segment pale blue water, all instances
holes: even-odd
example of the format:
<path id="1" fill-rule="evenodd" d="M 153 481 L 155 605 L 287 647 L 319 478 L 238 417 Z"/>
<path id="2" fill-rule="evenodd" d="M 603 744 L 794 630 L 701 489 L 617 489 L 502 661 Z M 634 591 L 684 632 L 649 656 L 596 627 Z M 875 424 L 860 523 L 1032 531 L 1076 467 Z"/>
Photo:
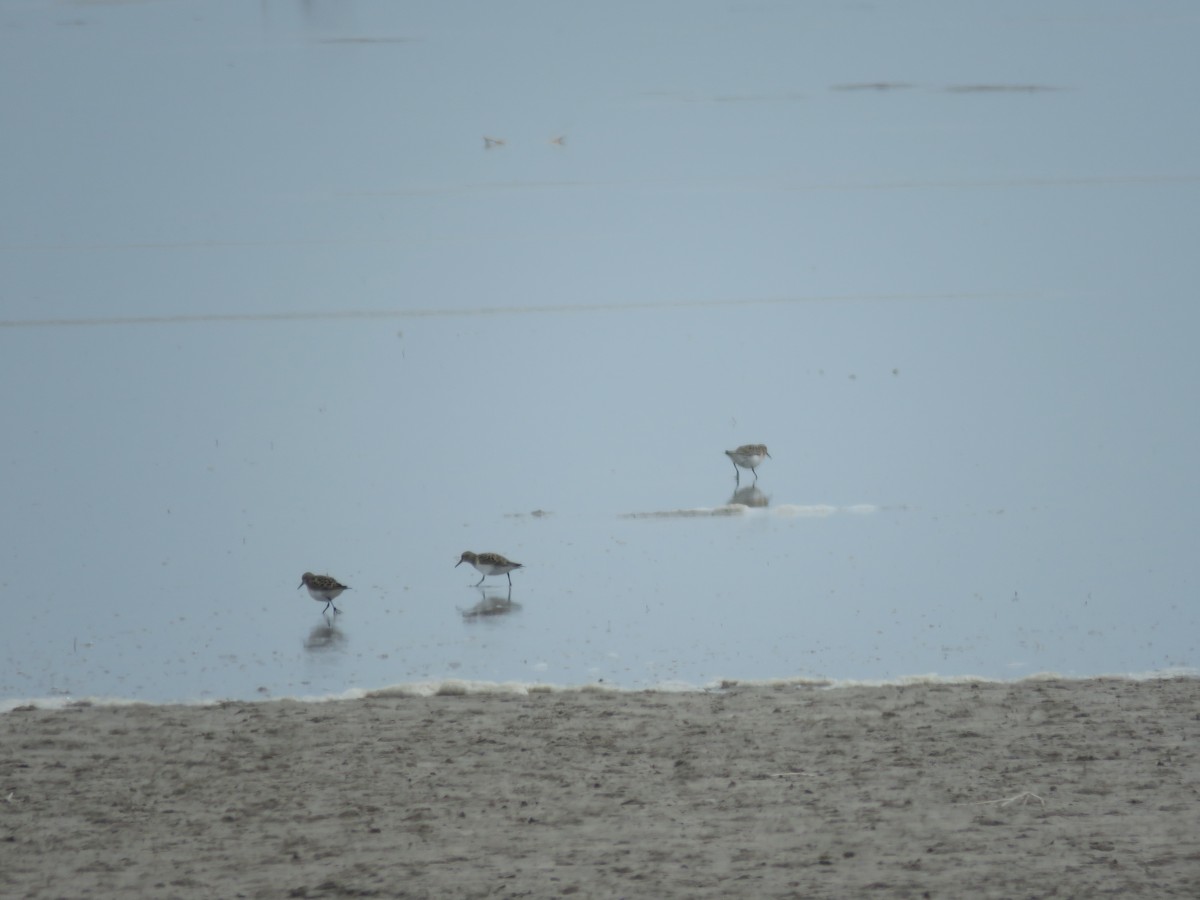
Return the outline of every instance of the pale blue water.
<path id="1" fill-rule="evenodd" d="M 1197 431 L 1196 170 L 1195 19 L 1187 6 L 1070 4 L 1048 19 L 1036 4 L 924 8 L 655 6 L 446 10 L 437 4 L 28 4 L 0 9 L 0 100 L 15 123 L 2 166 L 0 380 L 6 388 L 1 587 L 10 611 L 0 637 L 0 709 L 28 698 L 102 696 L 154 701 L 316 695 L 448 679 L 529 684 L 708 685 L 725 679 L 1081 676 L 1197 668 Z M 772 448 L 753 493 L 738 495 L 725 449 L 756 441 Z M 497 551 L 527 564 L 507 582 L 453 566 L 464 549 Z M 296 585 L 308 569 L 352 585 L 331 618 Z M 843 89 L 886 80 L 893 89 Z"/>

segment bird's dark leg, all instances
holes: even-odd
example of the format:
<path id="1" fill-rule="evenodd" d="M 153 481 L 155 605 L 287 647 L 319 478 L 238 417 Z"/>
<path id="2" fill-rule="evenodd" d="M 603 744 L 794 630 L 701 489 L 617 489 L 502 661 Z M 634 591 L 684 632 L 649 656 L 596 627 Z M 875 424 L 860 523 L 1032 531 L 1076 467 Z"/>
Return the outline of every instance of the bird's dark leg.
<path id="1" fill-rule="evenodd" d="M 754 476 L 754 482 L 756 483 L 757 479 L 757 475 L 756 468 L 751 470 Z"/>
<path id="2" fill-rule="evenodd" d="M 481 578 L 479 582 L 477 582 L 475 586 L 477 587 L 482 584 L 484 580 L 486 577 L 486 575 L 481 575 Z"/>
<path id="3" fill-rule="evenodd" d="M 740 485 L 740 474 L 738 470 L 738 466 L 734 463 L 733 463 L 735 471 L 735 475 L 736 483 Z"/>
<path id="4" fill-rule="evenodd" d="M 507 572 L 506 574 L 508 578 L 508 582 L 511 589 L 511 572 Z"/>

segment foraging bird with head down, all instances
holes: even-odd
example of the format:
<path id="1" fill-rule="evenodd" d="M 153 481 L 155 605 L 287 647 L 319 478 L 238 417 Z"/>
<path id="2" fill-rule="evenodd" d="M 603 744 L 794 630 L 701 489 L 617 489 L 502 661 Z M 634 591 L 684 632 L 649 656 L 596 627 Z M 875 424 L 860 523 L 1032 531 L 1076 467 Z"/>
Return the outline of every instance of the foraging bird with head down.
<path id="1" fill-rule="evenodd" d="M 471 551 L 464 551 L 455 567 L 465 562 L 470 564 L 483 575 L 476 586 L 480 586 L 488 575 L 506 574 L 511 587 L 511 571 L 523 567 L 523 564 L 511 561 L 499 554 L 490 552 L 481 553 L 477 554 Z"/>

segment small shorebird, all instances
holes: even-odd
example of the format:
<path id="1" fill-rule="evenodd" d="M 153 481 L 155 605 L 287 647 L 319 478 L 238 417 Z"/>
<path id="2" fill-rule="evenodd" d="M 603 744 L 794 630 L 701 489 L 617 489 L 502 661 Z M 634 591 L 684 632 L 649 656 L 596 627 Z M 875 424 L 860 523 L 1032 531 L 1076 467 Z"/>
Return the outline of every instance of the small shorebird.
<path id="1" fill-rule="evenodd" d="M 332 577 L 327 575 L 315 575 L 310 572 L 304 572 L 301 582 L 297 589 L 302 586 L 306 586 L 311 597 L 318 602 L 326 602 L 326 607 L 322 610 L 326 613 L 332 605 L 335 612 L 340 612 L 333 602 L 348 586 L 342 584 Z"/>
<path id="2" fill-rule="evenodd" d="M 756 482 L 757 478 L 756 468 L 766 458 L 771 458 L 766 446 L 761 444 L 750 444 L 741 446 L 734 450 L 724 451 L 730 458 L 735 467 L 735 475 L 740 485 L 740 478 L 739 467 L 751 470 Z"/>
<path id="3" fill-rule="evenodd" d="M 504 139 L 499 139 L 487 136 L 483 137 L 485 149 L 491 149 L 497 146 L 504 146 L 506 143 Z"/>
<path id="4" fill-rule="evenodd" d="M 523 564 L 511 561 L 499 554 L 488 552 L 477 554 L 471 551 L 464 551 L 455 567 L 465 562 L 469 563 L 483 575 L 476 586 L 482 584 L 485 578 L 490 575 L 506 574 L 511 587 L 511 571 L 523 567 Z"/>

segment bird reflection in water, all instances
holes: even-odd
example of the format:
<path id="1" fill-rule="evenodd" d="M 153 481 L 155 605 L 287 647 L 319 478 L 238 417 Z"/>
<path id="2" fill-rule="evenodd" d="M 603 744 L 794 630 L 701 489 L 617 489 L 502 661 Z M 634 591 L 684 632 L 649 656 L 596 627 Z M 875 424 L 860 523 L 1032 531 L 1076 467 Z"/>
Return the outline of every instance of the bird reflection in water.
<path id="1" fill-rule="evenodd" d="M 760 508 L 767 507 L 769 503 L 769 497 L 754 485 L 750 486 L 742 487 L 736 490 L 728 502 L 731 504 L 739 504 L 753 508 Z"/>
<path id="2" fill-rule="evenodd" d="M 339 651 L 344 649 L 346 637 L 342 630 L 327 619 L 320 624 L 313 627 L 304 643 L 305 651 L 315 654 L 321 654 Z"/>
<path id="3" fill-rule="evenodd" d="M 511 600 L 511 587 L 506 595 L 493 594 L 487 595 L 484 589 L 480 588 L 481 600 L 469 609 L 464 610 L 460 608 L 460 612 L 465 620 L 474 620 L 479 618 L 505 615 L 521 610 L 521 605 Z"/>

